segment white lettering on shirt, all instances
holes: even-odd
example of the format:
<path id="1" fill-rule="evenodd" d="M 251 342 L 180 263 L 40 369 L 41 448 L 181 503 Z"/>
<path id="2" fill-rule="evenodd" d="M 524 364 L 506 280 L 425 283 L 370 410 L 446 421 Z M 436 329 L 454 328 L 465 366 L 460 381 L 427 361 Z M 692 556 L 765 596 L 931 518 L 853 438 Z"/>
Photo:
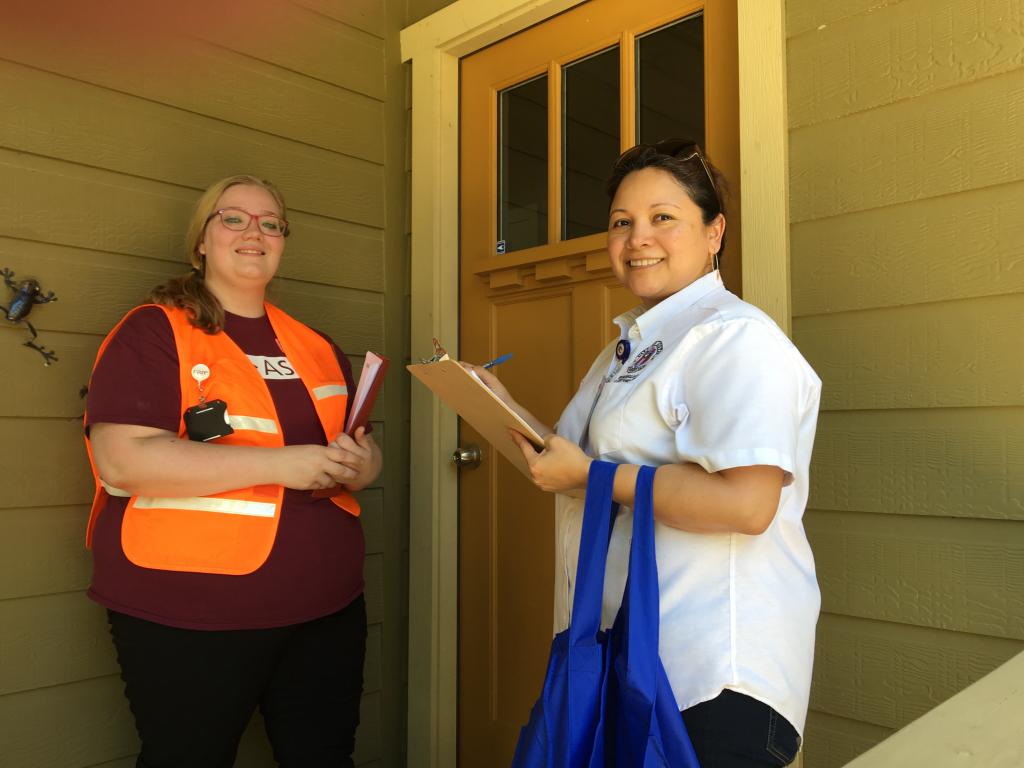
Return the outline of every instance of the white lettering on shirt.
<path id="1" fill-rule="evenodd" d="M 264 380 L 275 380 L 296 379 L 300 378 L 285 355 L 276 357 L 256 355 L 247 355 Z"/>

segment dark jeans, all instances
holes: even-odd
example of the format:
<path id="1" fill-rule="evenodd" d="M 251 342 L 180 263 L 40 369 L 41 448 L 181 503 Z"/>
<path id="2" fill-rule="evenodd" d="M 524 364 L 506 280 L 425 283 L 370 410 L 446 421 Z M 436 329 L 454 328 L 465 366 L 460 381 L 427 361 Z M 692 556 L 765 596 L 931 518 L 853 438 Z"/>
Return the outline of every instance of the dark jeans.
<path id="1" fill-rule="evenodd" d="M 768 705 L 751 697 L 726 689 L 717 697 L 682 711 L 682 715 L 697 755 L 701 768 L 777 768 L 788 765 L 795 759 L 800 745 L 800 738 L 792 725 Z"/>
<path id="2" fill-rule="evenodd" d="M 366 608 L 362 595 L 345 608 L 332 615 L 298 625 L 260 630 L 201 631 L 175 628 L 107 611 L 128 698 L 142 745 L 136 768 L 232 768 L 242 733 L 258 705 L 262 713 L 275 758 L 282 768 L 351 767 L 355 731 L 358 724 L 366 640 Z"/>

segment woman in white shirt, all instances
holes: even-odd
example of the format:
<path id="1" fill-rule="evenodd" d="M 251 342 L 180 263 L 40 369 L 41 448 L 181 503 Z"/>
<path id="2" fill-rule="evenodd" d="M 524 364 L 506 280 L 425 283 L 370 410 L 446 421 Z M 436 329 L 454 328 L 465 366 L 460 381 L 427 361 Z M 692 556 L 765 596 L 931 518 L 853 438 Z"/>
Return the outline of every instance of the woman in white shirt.
<path id="1" fill-rule="evenodd" d="M 537 487 L 557 494 L 555 631 L 568 625 L 580 536 L 584 492 L 591 458 L 619 463 L 613 496 L 623 507 L 615 523 L 606 573 L 603 624 L 610 627 L 621 601 L 626 577 L 634 486 L 639 464 L 656 466 L 654 501 L 661 608 L 660 655 L 703 768 L 786 766 L 796 757 L 806 718 L 819 598 L 812 555 L 801 522 L 808 495 L 808 473 L 820 395 L 820 379 L 769 316 L 725 290 L 718 271 L 726 227 L 719 174 L 693 142 L 675 140 L 631 148 L 616 161 L 609 184 L 608 250 L 613 272 L 641 305 L 616 319 L 622 337 L 599 354 L 553 432 L 514 400 L 489 370 L 469 366 L 547 440 L 540 454 L 517 435 Z"/>

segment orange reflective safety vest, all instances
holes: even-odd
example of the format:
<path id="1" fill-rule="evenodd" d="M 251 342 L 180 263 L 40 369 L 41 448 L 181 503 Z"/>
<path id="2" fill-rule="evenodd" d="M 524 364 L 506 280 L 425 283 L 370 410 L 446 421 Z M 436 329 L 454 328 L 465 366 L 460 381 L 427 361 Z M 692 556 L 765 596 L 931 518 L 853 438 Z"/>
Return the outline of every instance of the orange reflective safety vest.
<path id="1" fill-rule="evenodd" d="M 85 543 L 91 548 L 93 527 L 109 495 L 130 496 L 122 525 L 121 542 L 125 555 L 135 565 L 154 569 L 238 575 L 254 572 L 265 562 L 273 546 L 281 514 L 284 489 L 281 485 L 262 485 L 199 497 L 161 498 L 132 495 L 103 483 L 97 472 L 88 437 L 86 442 L 96 487 Z M 233 433 L 217 439 L 219 445 L 280 447 L 284 445 L 282 428 L 267 384 L 243 351 L 223 332 L 211 335 L 191 325 L 184 310 L 160 306 L 170 321 L 178 353 L 182 411 L 198 403 L 198 385 L 191 375 L 193 366 L 204 363 L 210 371 L 202 387 L 206 400 L 225 400 Z M 272 305 L 265 304 L 267 314 L 282 351 L 306 387 L 328 440 L 332 439 L 343 430 L 348 394 L 345 378 L 331 344 L 320 335 Z M 358 501 L 344 490 L 330 499 L 340 508 L 356 516 L 360 513 Z M 102 343 L 97 356 L 97 363 L 121 324 L 138 308 L 127 314 Z M 183 417 L 178 426 L 178 436 L 187 439 Z"/>

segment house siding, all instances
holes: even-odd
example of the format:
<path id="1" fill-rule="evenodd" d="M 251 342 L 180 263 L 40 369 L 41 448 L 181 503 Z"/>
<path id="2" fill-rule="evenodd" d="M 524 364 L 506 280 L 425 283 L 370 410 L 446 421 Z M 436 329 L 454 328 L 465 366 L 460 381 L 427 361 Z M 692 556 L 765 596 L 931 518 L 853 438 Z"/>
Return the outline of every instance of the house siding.
<path id="1" fill-rule="evenodd" d="M 787 7 L 791 268 L 794 339 L 824 381 L 806 524 L 816 559 L 823 600 L 805 752 L 807 768 L 839 767 L 1024 649 L 1024 268 L 1024 160 L 1019 152 L 1024 104 L 1024 9 L 1019 2 L 986 0 L 789 0 Z"/>
<path id="2" fill-rule="evenodd" d="M 367 348 L 401 361 L 408 356 L 405 232 L 405 87 L 397 36 L 408 14 L 404 3 L 336 0 L 253 1 L 240 13 L 237 4 L 184 1 L 170 8 L 111 0 L 101 13 L 72 0 L 11 10 L 0 30 L 0 265 L 37 278 L 60 299 L 32 313 L 42 343 L 58 352 L 59 362 L 45 369 L 36 353 L 21 346 L 28 332 L 0 323 L 4 373 L 0 378 L 0 460 L 4 490 L 0 503 L 0 760 L 10 766 L 121 768 L 133 764 L 138 745 L 102 609 L 86 598 L 92 560 L 82 546 L 92 484 L 82 443 L 79 389 L 87 380 L 102 335 L 153 285 L 184 270 L 183 237 L 191 206 L 208 183 L 232 173 L 249 172 L 274 180 L 288 200 L 294 232 L 270 296 L 284 309 L 332 336 L 359 368 Z M 375 433 L 385 452 L 384 473 L 376 486 L 360 493 L 367 541 L 366 590 L 370 627 L 356 762 L 366 767 L 405 764 L 408 392 L 393 383 L 385 388 L 374 415 Z M 255 768 L 274 764 L 257 715 L 243 739 L 237 765 Z"/>

